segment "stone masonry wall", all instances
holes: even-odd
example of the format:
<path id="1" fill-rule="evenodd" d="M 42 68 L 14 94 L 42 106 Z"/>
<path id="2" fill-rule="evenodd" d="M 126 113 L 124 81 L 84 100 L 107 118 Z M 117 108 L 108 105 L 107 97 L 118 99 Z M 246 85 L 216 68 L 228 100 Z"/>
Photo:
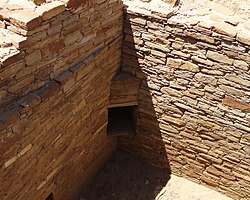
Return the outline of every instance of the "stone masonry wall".
<path id="1" fill-rule="evenodd" d="M 244 18 L 233 17 L 227 9 L 216 12 L 211 9 L 187 10 L 182 12 L 167 10 L 149 4 L 125 2 L 127 7 L 124 23 L 124 38 L 122 50 L 122 71 L 133 75 L 142 80 L 139 94 L 138 117 L 138 126 L 135 138 L 120 137 L 119 141 L 122 148 L 127 150 L 139 157 L 156 165 L 169 168 L 173 173 L 190 178 L 197 182 L 210 186 L 236 199 L 250 199 L 250 174 L 249 170 L 250 162 L 250 75 L 249 67 L 250 61 L 250 25 Z"/>
<path id="2" fill-rule="evenodd" d="M 2 3 L 0 13 L 1 26 L 0 27 L 1 41 L 0 62 L 1 60 L 0 77 L 0 104 L 13 101 L 14 99 L 37 89 L 41 87 L 67 69 L 92 54 L 100 48 L 108 44 L 120 35 L 121 29 L 122 3 L 116 0 L 108 1 L 93 1 L 89 0 L 82 5 L 73 4 L 71 0 L 67 5 L 60 1 L 55 1 L 39 6 L 31 5 L 24 8 L 20 5 L 10 5 L 7 3 Z"/>
<path id="3" fill-rule="evenodd" d="M 87 181 L 97 171 L 116 148 L 116 141 L 107 137 L 107 114 L 111 80 L 120 66 L 122 23 L 122 5 L 120 1 L 113 0 L 101 1 L 87 1 L 82 5 L 81 1 L 70 1 L 66 4 L 59 1 L 54 1 L 50 3 L 34 7 L 5 4 L 0 10 L 1 27 L 0 31 L 2 39 L 0 51 L 1 55 L 0 80 L 0 137 L 0 199 L 7 200 L 13 199 L 18 200 L 43 200 L 53 192 L 55 199 L 74 199 Z"/>

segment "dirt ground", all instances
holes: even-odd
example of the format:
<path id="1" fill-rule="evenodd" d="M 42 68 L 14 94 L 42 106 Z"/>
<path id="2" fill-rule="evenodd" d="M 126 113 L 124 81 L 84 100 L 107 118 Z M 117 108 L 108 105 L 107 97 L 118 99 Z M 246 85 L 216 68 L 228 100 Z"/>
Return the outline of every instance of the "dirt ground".
<path id="1" fill-rule="evenodd" d="M 166 170 L 160 169 L 137 160 L 127 153 L 119 150 L 105 165 L 101 171 L 94 177 L 92 181 L 83 191 L 78 200 L 231 200 L 231 199 L 205 187 L 182 178 L 169 174 Z"/>

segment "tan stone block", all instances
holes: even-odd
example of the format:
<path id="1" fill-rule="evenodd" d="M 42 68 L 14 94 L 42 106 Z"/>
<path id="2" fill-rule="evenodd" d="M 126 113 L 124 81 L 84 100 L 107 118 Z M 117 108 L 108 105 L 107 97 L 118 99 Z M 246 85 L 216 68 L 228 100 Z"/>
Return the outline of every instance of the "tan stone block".
<path id="1" fill-rule="evenodd" d="M 179 131 L 173 127 L 171 126 L 160 123 L 159 126 L 159 127 L 165 131 L 173 133 L 178 133 Z"/>
<path id="2" fill-rule="evenodd" d="M 30 144 L 28 145 L 21 150 L 18 154 L 18 157 L 22 156 L 26 153 L 32 148 L 32 144 Z"/>
<path id="3" fill-rule="evenodd" d="M 181 66 L 182 62 L 182 60 L 180 59 L 176 59 L 168 58 L 167 61 L 167 66 L 172 67 L 176 66 L 177 67 Z"/>
<path id="4" fill-rule="evenodd" d="M 20 114 L 20 107 L 16 104 L 12 105 L 11 104 L 11 108 L 8 108 L 8 107 L 0 111 L 0 130 L 4 129 L 5 128 L 16 121 L 19 118 Z"/>
<path id="5" fill-rule="evenodd" d="M 194 72 L 199 72 L 199 66 L 194 64 L 190 62 L 183 62 L 183 63 L 180 67 L 180 69 L 189 71 Z"/>
<path id="6" fill-rule="evenodd" d="M 201 138 L 198 137 L 194 135 L 196 133 L 194 132 L 193 134 L 188 132 L 182 131 L 180 132 L 180 136 L 181 136 L 185 138 L 187 138 L 191 140 L 197 141 L 201 141 Z"/>
<path id="7" fill-rule="evenodd" d="M 57 94 L 60 90 L 60 86 L 57 82 L 53 81 L 50 81 L 50 82 L 38 90 L 35 94 L 41 97 L 42 101 L 44 101 L 49 98 Z"/>
<path id="8" fill-rule="evenodd" d="M 21 62 L 17 63 L 6 68 L 0 72 L 0 80 L 3 80 L 10 77 L 13 77 L 17 72 L 25 67 L 25 63 L 24 62 Z"/>
<path id="9" fill-rule="evenodd" d="M 192 56 L 191 59 L 196 62 L 210 66 L 214 65 L 213 64 L 213 62 L 212 61 L 203 59 L 197 56 Z"/>
<path id="10" fill-rule="evenodd" d="M 213 30 L 214 31 L 221 34 L 230 36 L 231 37 L 235 37 L 238 31 L 237 30 L 235 27 L 229 24 L 221 22 L 216 22 L 218 23 L 214 23 L 212 24 Z"/>
<path id="11" fill-rule="evenodd" d="M 234 108 L 239 109 L 243 111 L 250 112 L 250 105 L 245 103 L 242 103 L 230 97 L 228 97 L 226 96 L 222 101 L 223 104 Z"/>
<path id="12" fill-rule="evenodd" d="M 10 26 L 7 26 L 7 29 L 17 34 L 19 34 L 25 36 L 30 35 L 30 32 L 32 31 L 26 30 L 15 25 L 10 24 Z"/>
<path id="13" fill-rule="evenodd" d="M 73 9 L 77 8 L 83 4 L 84 4 L 84 1 L 82 0 L 69 0 L 66 2 L 64 3 L 67 3 L 67 7 L 69 8 L 73 8 Z M 65 1 L 67 0 L 62 0 Z"/>
<path id="14" fill-rule="evenodd" d="M 209 121 L 201 120 L 203 119 L 198 119 L 195 121 L 203 126 L 210 128 L 212 130 L 214 130 L 218 129 L 218 131 L 221 127 L 215 123 Z"/>
<path id="15" fill-rule="evenodd" d="M 186 122 L 181 119 L 176 118 L 168 116 L 163 116 L 161 119 L 169 123 L 171 123 L 178 126 L 185 126 L 186 124 Z"/>
<path id="16" fill-rule="evenodd" d="M 8 88 L 8 91 L 12 93 L 18 92 L 18 91 L 32 83 L 34 80 L 34 75 L 30 75 L 32 76 L 29 76 L 21 80 L 20 80 L 14 85 Z"/>
<path id="17" fill-rule="evenodd" d="M 30 12 L 23 10 L 19 10 L 19 11 L 14 13 L 10 15 L 10 21 L 14 24 L 26 30 L 31 30 L 40 25 L 42 21 L 41 17 L 38 13 L 34 12 Z"/>
<path id="18" fill-rule="evenodd" d="M 243 30 L 239 32 L 236 37 L 236 40 L 244 44 L 249 45 L 250 45 L 250 31 L 244 30 Z"/>
<path id="19" fill-rule="evenodd" d="M 170 52 L 170 50 L 168 46 L 167 45 L 163 45 L 155 43 L 149 42 L 145 42 L 145 45 L 153 49 L 155 49 L 165 52 Z"/>
<path id="20" fill-rule="evenodd" d="M 164 62 L 165 59 L 160 59 L 150 56 L 145 56 L 145 59 L 154 63 L 163 64 L 165 64 L 165 60 Z"/>
<path id="21" fill-rule="evenodd" d="M 21 70 L 17 73 L 16 74 L 15 79 L 19 79 L 24 77 L 25 76 L 29 74 L 33 74 L 37 69 L 36 66 L 31 66 L 33 67 L 26 67 Z"/>
<path id="22" fill-rule="evenodd" d="M 31 65 L 42 59 L 41 53 L 40 50 L 36 50 L 38 51 L 35 51 L 31 53 L 25 57 L 26 63 L 29 67 Z"/>
<path id="23" fill-rule="evenodd" d="M 246 131 L 246 132 L 250 133 L 250 127 L 248 126 L 243 125 L 238 123 L 235 123 L 234 126 L 239 129 Z M 248 110 L 247 110 L 248 112 L 250 111 Z"/>
<path id="24" fill-rule="evenodd" d="M 205 73 L 206 74 L 214 75 L 223 76 L 224 74 L 224 72 L 217 70 L 211 70 L 204 68 L 200 70 L 202 71 L 201 72 Z"/>
<path id="25" fill-rule="evenodd" d="M 240 97 L 245 96 L 245 92 L 241 90 L 236 89 L 236 88 L 225 85 L 221 85 L 218 87 L 230 94 L 232 94 Z"/>
<path id="26" fill-rule="evenodd" d="M 192 56 L 188 53 L 185 53 L 181 51 L 176 50 L 172 50 L 171 53 L 172 54 L 179 57 L 188 59 Z"/>
<path id="27" fill-rule="evenodd" d="M 234 66 L 240 69 L 242 69 L 246 71 L 249 69 L 249 64 L 244 61 L 240 60 L 234 60 Z"/>
<path id="28" fill-rule="evenodd" d="M 176 59 L 168 58 L 167 61 L 167 66 L 183 70 L 185 70 L 193 72 L 199 72 L 199 66 L 193 63 L 185 61 L 183 61 L 180 59 Z"/>
<path id="29" fill-rule="evenodd" d="M 231 59 L 227 56 L 223 54 L 221 54 L 217 52 L 211 51 L 209 50 L 207 53 L 207 57 L 211 59 L 220 63 L 220 62 L 223 63 L 231 65 L 233 64 L 233 59 Z"/>
<path id="30" fill-rule="evenodd" d="M 66 47 L 76 42 L 81 40 L 83 36 L 80 31 L 75 31 L 77 32 L 74 32 L 69 35 L 65 38 L 64 43 Z"/>
<path id="31" fill-rule="evenodd" d="M 55 78 L 56 81 L 60 83 L 60 85 L 64 86 L 63 87 L 63 91 L 66 92 L 68 91 L 74 86 L 75 82 L 74 74 L 73 73 L 69 71 L 65 71 L 65 72 L 60 75 L 60 76 Z"/>
<path id="32" fill-rule="evenodd" d="M 166 53 L 160 52 L 161 51 L 151 50 L 151 54 L 152 54 L 159 57 L 166 58 Z"/>
<path id="33" fill-rule="evenodd" d="M 226 74 L 225 77 L 226 79 L 237 83 L 245 86 L 249 88 L 250 86 L 250 81 L 246 79 L 241 78 L 241 77 L 234 74 Z"/>
<path id="34" fill-rule="evenodd" d="M 199 40 L 212 44 L 216 43 L 215 42 L 215 39 L 212 37 L 208 36 L 204 34 L 198 33 L 196 33 L 190 32 L 186 30 L 185 29 L 184 34 L 188 36 L 196 39 Z"/>
<path id="35" fill-rule="evenodd" d="M 233 171 L 232 173 L 234 173 L 232 174 L 238 178 L 243 179 L 249 182 L 250 182 L 250 176 L 248 175 L 247 175 Z"/>
<path id="36" fill-rule="evenodd" d="M 36 9 L 36 12 L 40 14 L 42 16 L 42 20 L 44 21 L 50 19 L 55 16 L 59 14 L 65 10 L 65 4 L 60 1 L 53 1 L 48 3 L 47 3 L 40 6 Z"/>
<path id="37" fill-rule="evenodd" d="M 17 156 L 14 156 L 14 157 L 10 159 L 4 163 L 4 167 L 6 168 L 13 164 L 17 159 Z"/>
<path id="38" fill-rule="evenodd" d="M 84 99 L 82 99 L 80 103 L 74 107 L 74 109 L 72 111 L 74 115 L 76 114 L 81 110 L 85 109 L 85 108 L 87 104 L 86 100 Z"/>
<path id="39" fill-rule="evenodd" d="M 49 48 L 50 52 L 55 53 L 57 53 L 65 47 L 64 44 L 63 40 L 61 40 L 63 39 L 52 42 L 49 46 Z"/>
<path id="40" fill-rule="evenodd" d="M 142 18 L 133 16 L 128 17 L 130 16 L 128 14 L 127 16 L 127 20 L 129 20 L 131 22 L 142 25 L 146 25 L 146 20 Z"/>
<path id="41" fill-rule="evenodd" d="M 169 111 L 175 113 L 182 114 L 181 110 L 180 110 L 174 106 L 162 105 L 157 105 L 164 110 Z"/>
<path id="42" fill-rule="evenodd" d="M 182 97 L 183 96 L 182 92 L 179 91 L 171 88 L 169 87 L 162 87 L 160 90 L 161 92 L 165 94 L 169 94 L 171 96 Z"/>

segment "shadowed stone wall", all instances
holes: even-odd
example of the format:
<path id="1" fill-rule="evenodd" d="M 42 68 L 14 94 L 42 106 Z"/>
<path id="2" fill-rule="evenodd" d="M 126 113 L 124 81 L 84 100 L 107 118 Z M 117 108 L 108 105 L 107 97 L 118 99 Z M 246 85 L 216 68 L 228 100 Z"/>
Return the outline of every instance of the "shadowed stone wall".
<path id="1" fill-rule="evenodd" d="M 223 15 L 212 10 L 186 10 L 181 13 L 169 11 L 152 6 L 144 7 L 141 3 L 126 2 L 127 6 L 124 24 L 124 39 L 122 53 L 122 71 L 129 73 L 141 80 L 141 88 L 139 94 L 139 111 L 137 135 L 133 138 L 120 138 L 121 147 L 133 153 L 139 157 L 161 167 L 169 167 L 173 173 L 190 178 L 197 182 L 210 186 L 236 199 L 248 199 L 250 195 L 249 191 L 250 178 L 249 167 L 250 161 L 249 150 L 250 92 L 250 74 L 249 70 L 250 58 L 250 33 L 248 22 L 243 18 L 235 18 L 229 15 Z M 166 162 L 159 161 L 163 154 L 167 157 Z"/>

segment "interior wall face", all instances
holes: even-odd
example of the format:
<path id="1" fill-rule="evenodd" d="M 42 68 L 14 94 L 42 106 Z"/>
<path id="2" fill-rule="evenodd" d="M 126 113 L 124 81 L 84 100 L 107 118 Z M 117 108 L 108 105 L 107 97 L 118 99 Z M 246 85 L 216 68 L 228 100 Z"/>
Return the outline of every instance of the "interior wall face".
<path id="1" fill-rule="evenodd" d="M 159 13 L 142 10 L 132 7 L 128 8 L 124 22 L 124 39 L 122 49 L 122 71 L 132 74 L 141 80 L 139 95 L 138 129 L 135 138 L 122 137 L 119 141 L 122 148 L 131 152 L 140 158 L 159 166 L 169 168 L 175 174 L 190 178 L 195 181 L 217 189 L 236 199 L 248 199 L 250 195 L 250 174 L 249 170 L 250 161 L 249 148 L 250 140 L 249 136 L 250 104 L 250 74 L 249 70 L 250 58 L 250 44 L 246 37 L 240 38 L 242 32 L 236 36 L 237 31 L 232 24 L 221 23 L 215 24 L 213 28 L 206 23 L 199 23 L 195 20 L 189 23 L 178 21 L 178 15 L 175 19 L 166 13 Z"/>
<path id="2" fill-rule="evenodd" d="M 5 200 L 23 200 L 46 199 L 52 192 L 55 199 L 74 199 L 86 183 L 98 170 L 116 148 L 116 140 L 107 137 L 108 107 L 111 80 L 120 66 L 122 25 L 122 5 L 120 1 L 109 0 L 94 3 L 90 1 L 76 7 L 67 7 L 63 4 L 54 8 L 42 15 L 43 19 L 35 27 L 29 28 L 30 23 L 35 24 L 36 18 L 21 27 L 15 21 L 11 21 L 5 29 L 13 39 L 21 39 L 13 44 L 16 53 L 1 62 L 1 78 L 0 91 L 7 95 L 1 96 L 0 131 L 0 199 Z"/>

